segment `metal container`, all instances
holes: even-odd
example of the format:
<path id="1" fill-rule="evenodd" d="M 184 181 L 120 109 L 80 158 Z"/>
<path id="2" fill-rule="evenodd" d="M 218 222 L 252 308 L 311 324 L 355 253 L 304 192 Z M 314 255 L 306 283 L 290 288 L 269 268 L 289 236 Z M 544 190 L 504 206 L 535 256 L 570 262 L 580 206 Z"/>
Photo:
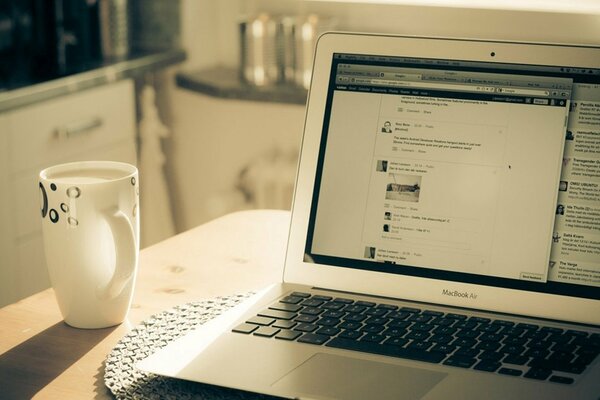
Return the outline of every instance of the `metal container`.
<path id="1" fill-rule="evenodd" d="M 295 44 L 295 83 L 300 86 L 309 89 L 312 75 L 312 67 L 315 47 L 318 37 L 325 32 L 334 29 L 336 24 L 335 19 L 312 14 L 297 19 L 294 30 Z"/>
<path id="2" fill-rule="evenodd" d="M 242 20 L 239 25 L 240 29 L 240 34 L 241 52 L 240 56 L 241 62 L 241 75 L 243 80 L 249 83 L 259 86 L 276 83 L 280 80 L 280 70 L 278 65 L 277 38 L 277 23 L 272 17 L 266 14 L 260 14 L 260 15 Z"/>
<path id="3" fill-rule="evenodd" d="M 280 16 L 277 21 L 277 44 L 278 60 L 280 79 L 282 82 L 295 83 L 296 63 L 295 37 L 297 18 L 290 16 Z"/>
<path id="4" fill-rule="evenodd" d="M 104 58 L 123 58 L 129 55 L 130 49 L 130 34 L 129 11 L 129 0 L 99 0 L 100 12 L 100 28 L 102 53 Z"/>

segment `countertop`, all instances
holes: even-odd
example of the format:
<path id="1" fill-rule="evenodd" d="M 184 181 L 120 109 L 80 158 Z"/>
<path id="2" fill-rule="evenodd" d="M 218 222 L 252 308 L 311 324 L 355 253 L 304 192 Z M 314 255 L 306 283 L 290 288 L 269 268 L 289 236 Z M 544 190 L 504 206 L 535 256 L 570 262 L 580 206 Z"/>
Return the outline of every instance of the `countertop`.
<path id="1" fill-rule="evenodd" d="M 179 49 L 141 54 L 135 54 L 123 60 L 105 62 L 95 68 L 71 75 L 6 91 L 0 93 L 0 112 L 3 112 L 76 92 L 119 80 L 142 76 L 146 73 L 172 65 L 185 60 L 186 56 L 185 52 Z"/>

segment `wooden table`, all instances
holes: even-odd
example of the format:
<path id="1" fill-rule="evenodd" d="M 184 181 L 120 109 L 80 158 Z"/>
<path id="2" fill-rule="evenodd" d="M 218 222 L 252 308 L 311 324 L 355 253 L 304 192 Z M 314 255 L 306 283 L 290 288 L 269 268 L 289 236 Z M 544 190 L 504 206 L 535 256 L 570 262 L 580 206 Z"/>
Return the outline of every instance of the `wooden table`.
<path id="1" fill-rule="evenodd" d="M 31 397 L 57 399 L 108 399 L 113 397 L 104 384 L 104 359 L 117 342 L 136 325 L 150 316 L 177 305 L 193 301 L 255 290 L 281 279 L 290 215 L 287 211 L 260 210 L 233 213 L 187 231 L 141 251 L 138 276 L 132 305 L 126 322 L 116 327 L 93 330 L 83 330 L 70 327 L 63 322 L 51 288 L 0 309 L 0 399 L 27 399 Z"/>

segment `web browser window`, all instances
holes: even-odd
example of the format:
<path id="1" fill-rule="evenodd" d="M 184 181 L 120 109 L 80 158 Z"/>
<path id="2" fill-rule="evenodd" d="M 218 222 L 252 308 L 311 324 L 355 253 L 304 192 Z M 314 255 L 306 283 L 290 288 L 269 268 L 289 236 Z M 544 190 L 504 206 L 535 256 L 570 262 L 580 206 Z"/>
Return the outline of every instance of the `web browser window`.
<path id="1" fill-rule="evenodd" d="M 334 60 L 306 252 L 310 259 L 325 264 L 489 284 L 568 282 L 598 285 L 598 254 L 578 250 L 577 245 L 599 246 L 600 210 L 597 206 L 600 196 L 600 144 L 599 135 L 600 101 L 597 85 L 575 82 L 573 76 L 543 67 L 503 65 L 456 61 L 336 54 Z"/>

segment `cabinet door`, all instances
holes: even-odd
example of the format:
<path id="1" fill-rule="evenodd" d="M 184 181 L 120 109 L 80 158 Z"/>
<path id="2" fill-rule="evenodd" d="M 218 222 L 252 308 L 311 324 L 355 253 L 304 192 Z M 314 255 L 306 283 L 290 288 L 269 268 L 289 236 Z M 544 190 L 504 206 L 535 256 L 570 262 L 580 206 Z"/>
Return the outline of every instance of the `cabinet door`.
<path id="1" fill-rule="evenodd" d="M 16 276 L 12 271 L 12 267 L 16 262 L 13 239 L 13 224 L 11 206 L 11 191 L 9 183 L 9 156 L 8 137 L 10 129 L 9 123 L 7 118 L 4 114 L 0 114 L 0 220 L 0 307 L 16 297 Z"/>
<path id="2" fill-rule="evenodd" d="M 95 150 L 121 141 L 128 137 L 135 137 L 135 114 L 133 82 L 126 80 L 76 93 L 19 109 L 8 114 L 11 123 L 10 142 L 11 152 L 10 157 L 11 172 L 16 173 L 36 169 L 63 162 L 70 157 Z"/>

